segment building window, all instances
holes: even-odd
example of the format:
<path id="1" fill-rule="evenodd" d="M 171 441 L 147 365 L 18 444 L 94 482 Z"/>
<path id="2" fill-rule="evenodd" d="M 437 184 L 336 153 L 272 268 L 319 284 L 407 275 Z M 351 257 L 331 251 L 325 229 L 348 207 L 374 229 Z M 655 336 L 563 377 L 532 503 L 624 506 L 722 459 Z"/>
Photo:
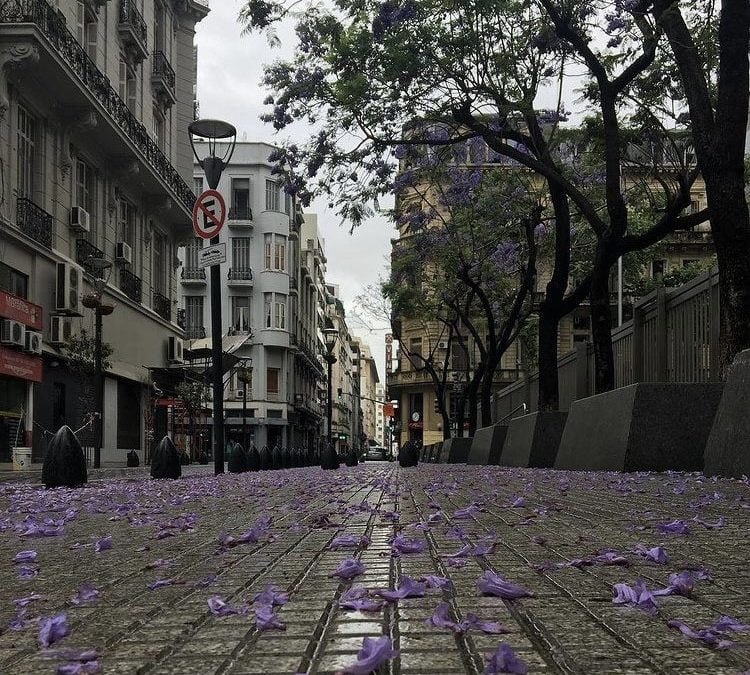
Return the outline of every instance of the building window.
<path id="1" fill-rule="evenodd" d="M 194 270 L 199 269 L 198 265 L 199 259 L 199 253 L 203 246 L 204 239 L 195 237 L 192 242 L 185 247 L 185 268 L 189 270 Z"/>
<path id="2" fill-rule="evenodd" d="M 232 239 L 232 266 L 233 270 L 250 270 L 250 237 L 236 237 Z"/>
<path id="3" fill-rule="evenodd" d="M 18 108 L 17 143 L 17 193 L 19 197 L 23 197 L 33 200 L 35 187 L 35 147 L 38 131 L 38 121 L 20 104 Z"/>
<path id="4" fill-rule="evenodd" d="M 28 297 L 28 276 L 20 272 L 1 262 L 0 263 L 0 289 L 4 290 L 23 299 Z"/>
<path id="5" fill-rule="evenodd" d="M 463 345 L 457 342 L 454 342 L 451 351 L 451 369 L 455 371 L 464 372 L 467 366 L 467 354 Z"/>
<path id="6" fill-rule="evenodd" d="M 243 220 L 249 220 L 251 207 L 250 202 L 250 178 L 232 178 L 231 182 L 232 204 L 233 216 L 238 219 Z"/>
<path id="7" fill-rule="evenodd" d="M 412 338 L 411 337 L 409 345 L 409 350 L 412 357 L 418 357 L 415 359 L 417 366 L 421 365 L 422 345 L 422 337 Z"/>
<path id="8" fill-rule="evenodd" d="M 585 313 L 575 313 L 573 316 L 573 326 L 574 330 L 590 330 L 590 315 Z"/>
<path id="9" fill-rule="evenodd" d="M 286 296 L 282 294 L 274 294 L 274 310 L 275 328 L 280 329 L 286 329 Z"/>
<path id="10" fill-rule="evenodd" d="M 280 211 L 279 187 L 275 180 L 266 179 L 265 184 L 265 205 L 267 211 Z"/>
<path id="11" fill-rule="evenodd" d="M 86 53 L 95 65 L 97 61 L 96 45 L 97 47 L 97 17 L 96 12 L 91 10 L 87 3 L 80 0 L 77 3 L 77 38 L 80 45 L 84 47 Z"/>
<path id="12" fill-rule="evenodd" d="M 89 231 L 83 235 L 89 242 L 95 245 L 97 244 L 96 191 L 97 182 L 95 173 L 93 169 L 89 164 L 82 160 L 76 160 L 75 183 L 75 194 L 74 205 L 83 208 L 89 215 Z"/>
<path id="13" fill-rule="evenodd" d="M 119 91 L 120 97 L 125 103 L 129 110 L 135 114 L 136 110 L 137 84 L 136 72 L 135 68 L 130 62 L 125 54 L 121 51 L 119 66 Z"/>
<path id="14" fill-rule="evenodd" d="M 271 269 L 272 258 L 273 242 L 273 235 L 269 233 L 264 235 L 264 265 L 265 269 Z"/>
<path id="15" fill-rule="evenodd" d="M 264 236 L 264 265 L 266 270 L 286 271 L 286 250 L 287 238 L 283 235 L 267 233 Z"/>
<path id="16" fill-rule="evenodd" d="M 193 177 L 194 185 L 193 191 L 196 195 L 200 195 L 203 191 L 203 177 Z"/>
<path id="17" fill-rule="evenodd" d="M 652 278 L 662 277 L 667 271 L 667 260 L 653 260 L 651 264 L 652 268 Z"/>
<path id="18" fill-rule="evenodd" d="M 265 328 L 271 328 L 273 324 L 273 293 L 264 293 L 264 324 Z"/>
<path id="19" fill-rule="evenodd" d="M 136 239 L 136 210 L 134 206 L 126 200 L 121 198 L 119 202 L 119 222 L 118 226 L 120 241 L 127 243 L 135 253 Z"/>
<path id="20" fill-rule="evenodd" d="M 268 367 L 267 372 L 266 385 L 268 397 L 278 396 L 280 392 L 280 369 L 276 368 L 272 368 Z"/>
<path id="21" fill-rule="evenodd" d="M 203 296 L 185 296 L 186 324 L 186 333 L 194 338 L 198 337 L 198 334 L 204 326 L 204 300 Z"/>
<path id="22" fill-rule="evenodd" d="M 157 107 L 153 107 L 153 129 L 154 141 L 162 152 L 166 152 L 166 119 L 162 112 Z"/>
<path id="23" fill-rule="evenodd" d="M 169 54 L 168 44 L 169 40 L 168 21 L 168 15 L 163 4 L 158 1 L 154 3 L 154 51 L 162 51 L 165 55 Z"/>
<path id="24" fill-rule="evenodd" d="M 153 263 L 152 282 L 153 290 L 158 293 L 166 296 L 166 292 L 167 286 L 166 282 L 167 278 L 167 242 L 165 236 L 155 231 L 153 238 Z"/>
<path id="25" fill-rule="evenodd" d="M 240 333 L 248 333 L 250 330 L 250 298 L 247 296 L 233 296 L 231 299 L 232 325 L 231 327 L 235 334 Z"/>

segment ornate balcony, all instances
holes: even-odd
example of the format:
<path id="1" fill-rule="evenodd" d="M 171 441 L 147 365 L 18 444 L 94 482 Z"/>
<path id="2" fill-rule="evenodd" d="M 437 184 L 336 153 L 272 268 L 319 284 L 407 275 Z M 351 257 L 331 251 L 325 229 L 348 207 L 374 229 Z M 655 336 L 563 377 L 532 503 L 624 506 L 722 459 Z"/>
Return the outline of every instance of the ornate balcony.
<path id="1" fill-rule="evenodd" d="M 30 200 L 26 198 L 17 198 L 17 226 L 22 232 L 38 243 L 47 248 L 52 248 L 53 221 L 53 216 L 38 206 Z"/>
<path id="2" fill-rule="evenodd" d="M 171 301 L 165 296 L 157 292 L 153 292 L 152 297 L 152 309 L 161 317 L 167 321 L 171 321 Z"/>
<path id="3" fill-rule="evenodd" d="M 181 280 L 184 285 L 206 285 L 206 272 L 204 268 L 183 267 L 181 274 Z"/>
<path id="4" fill-rule="evenodd" d="M 137 303 L 141 303 L 142 299 L 142 280 L 136 275 L 126 269 L 120 269 L 120 288 L 126 296 Z"/>
<path id="5" fill-rule="evenodd" d="M 103 278 L 103 270 L 93 267 L 89 262 L 89 258 L 106 258 L 103 251 L 85 239 L 76 239 L 76 262 L 81 265 L 86 272 L 93 277 Z"/>
<path id="6" fill-rule="evenodd" d="M 185 329 L 185 339 L 191 340 L 202 339 L 206 337 L 206 331 L 205 327 L 191 326 Z"/>
<path id="7" fill-rule="evenodd" d="M 37 83 L 37 87 L 48 87 L 47 94 L 61 105 L 76 109 L 91 106 L 93 98 L 95 111 L 110 123 L 110 128 L 102 128 L 101 141 L 110 144 L 109 153 L 115 155 L 127 155 L 135 147 L 135 157 L 146 165 L 151 171 L 142 172 L 146 191 L 156 193 L 163 189 L 163 183 L 170 190 L 182 216 L 184 211 L 191 212 L 195 199 L 193 192 L 155 142 L 145 127 L 132 113 L 111 84 L 107 76 L 99 70 L 67 27 L 65 21 L 57 9 L 44 0 L 9 0 L 0 4 L 0 32 L 11 38 L 34 36 L 34 32 L 41 33 L 45 39 L 37 40 L 41 59 L 29 63 L 30 77 L 42 78 Z M 132 0 L 122 0 L 120 18 L 126 17 L 137 35 L 143 35 L 142 19 Z"/>
<path id="8" fill-rule="evenodd" d="M 235 206 L 229 209 L 227 223 L 230 228 L 238 228 L 253 226 L 253 216 L 252 209 L 248 206 L 239 207 Z"/>
<path id="9" fill-rule="evenodd" d="M 136 4 L 135 0 L 121 0 L 118 30 L 122 41 L 126 48 L 130 50 L 134 58 L 137 63 L 141 62 L 148 54 L 147 43 L 147 26 Z"/>
<path id="10" fill-rule="evenodd" d="M 175 73 L 165 54 L 159 50 L 152 53 L 152 70 L 151 79 L 152 89 L 156 97 L 164 107 L 170 107 L 176 102 L 175 85 Z"/>
<path id="11" fill-rule="evenodd" d="M 253 274 L 251 268 L 230 268 L 228 272 L 228 285 L 237 285 L 241 286 L 248 285 L 252 285 L 253 281 Z"/>

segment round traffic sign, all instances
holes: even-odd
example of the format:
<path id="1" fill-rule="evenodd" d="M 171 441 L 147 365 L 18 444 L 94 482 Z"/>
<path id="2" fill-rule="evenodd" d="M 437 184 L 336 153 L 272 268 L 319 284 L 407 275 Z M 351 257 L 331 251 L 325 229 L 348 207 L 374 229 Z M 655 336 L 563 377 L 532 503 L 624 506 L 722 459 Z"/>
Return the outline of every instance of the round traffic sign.
<path id="1" fill-rule="evenodd" d="M 197 236 L 206 239 L 210 239 L 218 235 L 225 221 L 226 215 L 226 207 L 225 202 L 221 194 L 217 190 L 209 189 L 201 193 L 196 200 L 193 209 L 192 217 L 194 230 Z"/>

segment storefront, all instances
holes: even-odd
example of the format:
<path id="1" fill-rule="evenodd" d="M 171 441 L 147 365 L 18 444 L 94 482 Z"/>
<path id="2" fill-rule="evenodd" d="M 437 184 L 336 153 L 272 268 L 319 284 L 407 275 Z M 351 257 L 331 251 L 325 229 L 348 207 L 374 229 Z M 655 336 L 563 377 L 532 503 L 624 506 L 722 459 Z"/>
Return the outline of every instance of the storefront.
<path id="1" fill-rule="evenodd" d="M 42 308 L 4 290 L 0 290 L 0 462 L 12 461 L 12 447 L 31 446 L 34 414 L 33 405 L 33 382 L 42 382 Z"/>

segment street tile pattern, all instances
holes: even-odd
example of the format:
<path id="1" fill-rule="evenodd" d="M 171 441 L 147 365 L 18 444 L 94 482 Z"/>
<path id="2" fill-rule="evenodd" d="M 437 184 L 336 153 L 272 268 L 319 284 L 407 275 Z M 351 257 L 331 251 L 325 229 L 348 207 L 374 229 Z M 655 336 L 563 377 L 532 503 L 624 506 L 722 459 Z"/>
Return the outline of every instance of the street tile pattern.
<path id="1" fill-rule="evenodd" d="M 59 650 L 97 649 L 102 673 L 165 675 L 335 673 L 354 663 L 365 636 L 388 635 L 399 654 L 381 667 L 382 674 L 425 674 L 483 673 L 490 654 L 504 641 L 533 673 L 735 675 L 750 670 L 750 632 L 733 632 L 731 648 L 714 650 L 666 625 L 677 617 L 697 629 L 725 614 L 750 624 L 750 488 L 746 482 L 703 478 L 699 475 L 577 473 L 455 465 L 424 465 L 407 469 L 379 462 L 331 472 L 310 468 L 219 476 L 190 476 L 177 481 L 102 480 L 77 490 L 45 490 L 28 482 L 0 484 L 0 673 L 52 673 L 64 661 Z M 692 595 L 659 596 L 657 615 L 612 602 L 613 584 L 644 580 L 649 588 L 665 587 L 669 574 L 683 569 L 706 570 L 711 579 L 696 582 Z M 405 576 L 416 580 L 428 574 L 449 578 L 453 589 L 428 589 L 424 596 L 388 602 L 380 612 L 347 611 L 338 607 L 342 594 L 353 585 L 374 589 L 395 589 Z M 217 595 L 233 607 L 248 603 L 270 583 L 289 593 L 289 602 L 274 609 L 286 630 L 257 630 L 253 611 L 221 618 L 208 611 L 207 598 Z M 472 613 L 508 628 L 506 635 L 439 629 L 426 622 L 443 600 L 457 623 Z M 487 569 L 533 592 L 533 597 L 510 600 L 480 595 L 475 581 Z M 71 633 L 48 649 L 39 649 L 37 619 L 66 612 Z M 596 555 L 603 550 L 621 552 L 630 565 L 564 566 L 568 562 Z M 331 575 L 343 560 L 354 557 L 364 565 L 364 573 L 350 582 Z M 271 519 L 256 541 L 227 546 L 226 534 L 236 538 L 266 517 Z M 633 553 L 638 544 L 664 547 L 670 562 L 660 565 Z M 396 554 L 391 545 L 396 534 L 425 543 L 422 552 Z M 332 539 L 345 534 L 368 537 L 368 546 L 331 550 Z M 75 605 L 71 600 L 84 582 L 100 591 L 95 601 Z M 450 557 L 465 546 L 491 542 L 485 554 Z M 688 534 L 663 533 L 658 526 L 679 519 L 687 525 Z M 36 551 L 36 561 L 24 565 L 13 560 L 22 550 Z M 38 594 L 21 615 L 13 600 Z M 171 584 L 150 590 L 149 583 L 168 578 Z"/>

